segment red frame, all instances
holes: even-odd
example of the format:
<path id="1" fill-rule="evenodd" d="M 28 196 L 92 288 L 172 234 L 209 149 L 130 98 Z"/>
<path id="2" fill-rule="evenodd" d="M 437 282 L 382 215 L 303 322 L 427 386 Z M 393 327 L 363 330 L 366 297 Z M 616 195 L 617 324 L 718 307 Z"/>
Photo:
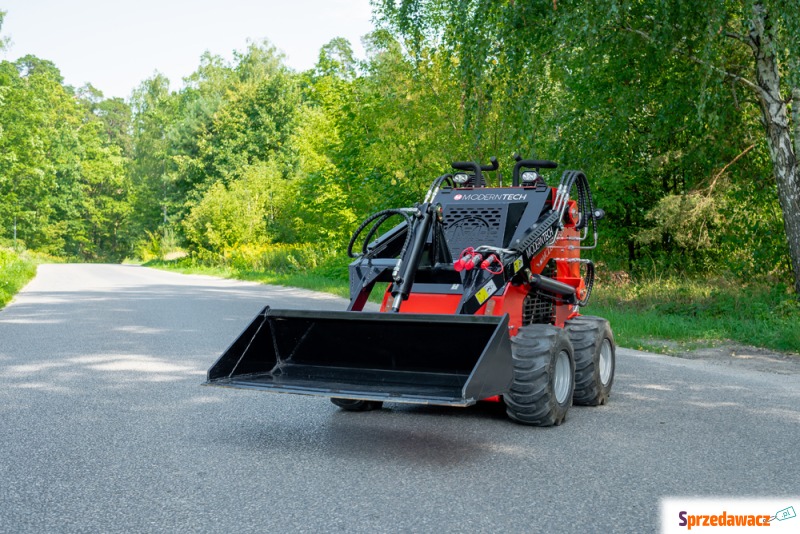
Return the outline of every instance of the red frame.
<path id="1" fill-rule="evenodd" d="M 530 269 L 533 274 L 540 274 L 551 259 L 555 259 L 557 280 L 575 287 L 579 299 L 584 298 L 586 289 L 585 283 L 580 274 L 580 263 L 573 261 L 580 257 L 576 239 L 581 234 L 575 227 L 578 214 L 577 201 L 571 200 L 568 205 L 565 226 L 556 242 L 531 260 Z M 507 284 L 502 295 L 497 295 L 488 300 L 474 315 L 499 315 L 509 314 L 509 336 L 514 337 L 522 323 L 523 301 L 531 289 L 528 283 L 517 286 Z M 417 313 L 454 315 L 461 299 L 461 295 L 451 294 L 416 293 L 412 292 L 402 304 L 400 313 Z M 555 326 L 563 327 L 566 321 L 579 314 L 570 305 L 563 303 L 555 305 Z M 389 286 L 385 292 L 380 311 L 384 312 L 391 308 L 392 297 Z"/>

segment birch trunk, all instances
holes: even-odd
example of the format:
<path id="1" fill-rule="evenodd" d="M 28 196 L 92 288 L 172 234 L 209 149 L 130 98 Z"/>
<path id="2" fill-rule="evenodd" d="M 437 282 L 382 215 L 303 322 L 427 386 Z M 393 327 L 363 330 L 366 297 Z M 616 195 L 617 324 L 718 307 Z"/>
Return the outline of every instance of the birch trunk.
<path id="1" fill-rule="evenodd" d="M 792 135 L 786 101 L 781 95 L 778 59 L 775 52 L 775 46 L 772 42 L 772 30 L 768 14 L 763 5 L 756 3 L 749 36 L 755 59 L 757 83 L 760 89 L 759 95 L 760 105 L 767 135 L 767 140 L 779 197 L 794 275 L 794 287 L 796 294 L 800 296 L 800 180 L 796 155 L 796 148 L 792 142 Z"/>
<path id="2" fill-rule="evenodd" d="M 796 159 L 800 154 L 800 87 L 794 87 L 792 90 L 792 120 L 794 131 L 794 148 Z"/>

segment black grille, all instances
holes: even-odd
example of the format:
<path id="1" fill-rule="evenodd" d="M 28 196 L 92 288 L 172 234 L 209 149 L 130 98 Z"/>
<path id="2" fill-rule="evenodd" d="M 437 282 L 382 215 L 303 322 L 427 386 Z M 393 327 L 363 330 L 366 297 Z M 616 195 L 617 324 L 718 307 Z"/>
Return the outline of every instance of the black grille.
<path id="1" fill-rule="evenodd" d="M 480 219 L 486 222 L 490 226 L 499 229 L 501 220 L 504 214 L 505 209 L 497 207 L 448 207 L 445 214 L 446 227 L 449 227 L 463 219 Z"/>
<path id="2" fill-rule="evenodd" d="M 553 302 L 545 298 L 534 292 L 530 292 L 526 297 L 523 303 L 523 316 L 522 321 L 523 325 L 536 324 L 551 324 L 553 321 Z"/>
<path id="3" fill-rule="evenodd" d="M 451 253 L 454 258 L 458 258 L 462 251 L 468 247 L 476 247 L 484 245 L 499 247 L 503 246 L 503 240 L 507 207 L 473 206 L 456 207 L 451 205 L 445 207 L 444 218 L 444 230 Z"/>
<path id="4" fill-rule="evenodd" d="M 523 325 L 536 324 L 552 324 L 554 317 L 553 301 L 547 297 L 535 291 L 531 291 L 526 297 L 523 303 L 523 314 L 522 321 Z M 558 272 L 554 261 L 550 260 L 543 270 L 541 274 L 548 277 L 554 278 Z"/>

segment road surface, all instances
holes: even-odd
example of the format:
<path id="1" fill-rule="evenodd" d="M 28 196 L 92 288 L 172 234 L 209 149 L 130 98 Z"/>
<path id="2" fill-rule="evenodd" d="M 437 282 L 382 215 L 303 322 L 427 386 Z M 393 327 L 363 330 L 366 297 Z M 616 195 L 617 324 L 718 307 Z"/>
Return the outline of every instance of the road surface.
<path id="1" fill-rule="evenodd" d="M 620 349 L 610 405 L 596 408 L 573 407 L 564 426 L 534 429 L 509 422 L 496 404 L 465 409 L 392 405 L 372 413 L 343 413 L 325 399 L 200 386 L 208 367 L 265 304 L 278 308 L 344 309 L 344 300 L 307 291 L 170 273 L 128 265 L 41 265 L 38 276 L 0 314 L 0 532 L 548 532 L 649 532 L 657 529 L 660 498 L 667 496 L 780 496 L 800 494 L 800 368 L 793 363 L 767 371 L 725 362 L 690 360 Z"/>

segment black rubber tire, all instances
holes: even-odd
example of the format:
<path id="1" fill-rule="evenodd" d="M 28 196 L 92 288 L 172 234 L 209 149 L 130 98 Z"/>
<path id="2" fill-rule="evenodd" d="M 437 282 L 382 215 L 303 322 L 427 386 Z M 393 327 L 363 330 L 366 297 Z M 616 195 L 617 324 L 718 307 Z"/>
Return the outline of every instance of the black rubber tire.
<path id="1" fill-rule="evenodd" d="M 565 330 L 552 325 L 532 324 L 520 328 L 517 335 L 511 339 L 513 366 L 513 381 L 509 392 L 503 396 L 508 416 L 518 423 L 539 426 L 552 426 L 559 425 L 565 420 L 567 412 L 572 403 L 575 380 L 575 366 L 572 346 Z M 556 385 L 557 361 L 562 353 L 566 353 L 569 364 L 568 371 L 559 366 L 559 386 Z M 561 394 L 561 403 L 557 397 L 557 386 Z"/>
<path id="2" fill-rule="evenodd" d="M 352 399 L 334 398 L 330 398 L 331 402 L 340 408 L 347 411 L 361 412 L 375 410 L 382 408 L 384 402 L 378 401 L 356 400 Z"/>
<path id="3" fill-rule="evenodd" d="M 615 368 L 615 354 L 616 348 L 613 335 L 608 321 L 604 318 L 592 316 L 579 316 L 567 322 L 565 326 L 575 351 L 576 383 L 573 398 L 574 405 L 595 406 L 606 404 L 613 384 Z M 610 351 L 601 367 L 601 358 L 604 348 L 607 343 L 605 351 Z M 602 376 L 605 369 L 606 377 Z"/>

